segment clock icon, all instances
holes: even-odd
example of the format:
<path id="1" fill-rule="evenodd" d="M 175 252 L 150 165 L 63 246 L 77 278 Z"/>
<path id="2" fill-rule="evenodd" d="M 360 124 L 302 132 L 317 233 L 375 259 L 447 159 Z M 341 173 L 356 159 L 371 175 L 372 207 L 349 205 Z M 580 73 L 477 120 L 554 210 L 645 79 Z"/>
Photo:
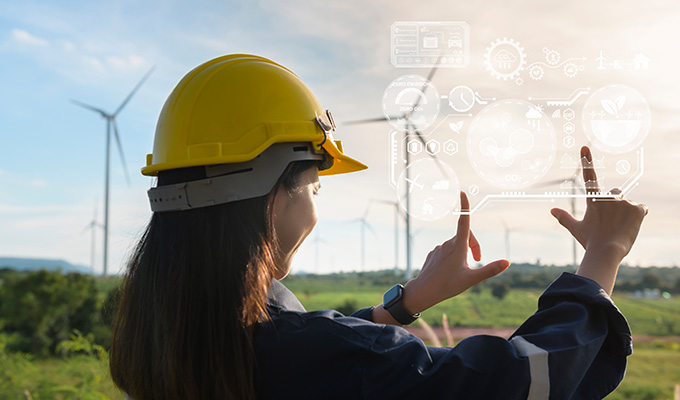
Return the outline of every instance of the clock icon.
<path id="1" fill-rule="evenodd" d="M 472 89 L 466 86 L 455 86 L 450 92 L 448 98 L 449 104 L 454 111 L 459 112 L 465 112 L 469 110 L 474 106 L 475 102 L 475 95 Z"/>

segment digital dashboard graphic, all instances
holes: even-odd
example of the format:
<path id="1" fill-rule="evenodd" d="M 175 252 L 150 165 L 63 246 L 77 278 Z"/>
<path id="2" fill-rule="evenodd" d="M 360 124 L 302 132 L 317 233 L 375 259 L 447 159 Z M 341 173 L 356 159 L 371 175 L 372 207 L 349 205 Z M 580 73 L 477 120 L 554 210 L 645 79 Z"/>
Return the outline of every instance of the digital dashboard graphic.
<path id="1" fill-rule="evenodd" d="M 426 221 L 439 219 L 451 214 L 461 214 L 458 191 L 465 190 L 471 201 L 470 214 L 480 210 L 491 201 L 553 199 L 575 197 L 607 197 L 611 188 L 619 188 L 624 196 L 634 189 L 644 171 L 644 142 L 651 128 L 651 112 L 643 94 L 638 89 L 622 84 L 603 84 L 592 88 L 592 74 L 614 74 L 618 70 L 643 71 L 648 69 L 650 60 L 638 51 L 614 60 L 605 49 L 593 54 L 564 54 L 552 47 L 528 49 L 511 37 L 496 38 L 486 46 L 481 60 L 491 80 L 514 87 L 559 80 L 573 84 L 569 92 L 555 93 L 553 97 L 517 96 L 501 98 L 492 93 L 479 93 L 472 82 L 431 82 L 424 75 L 436 68 L 464 68 L 470 64 L 470 28 L 466 22 L 395 22 L 391 28 L 391 61 L 396 68 L 411 67 L 430 68 L 423 74 L 400 75 L 390 83 L 383 94 L 383 111 L 392 128 L 389 134 L 389 184 L 395 189 L 399 204 L 415 218 Z M 598 175 L 598 182 L 582 182 L 582 161 L 578 157 L 578 147 L 584 144 L 591 146 L 596 157 L 584 168 L 596 168 Z M 589 85 L 584 85 L 580 78 L 590 73 Z"/>

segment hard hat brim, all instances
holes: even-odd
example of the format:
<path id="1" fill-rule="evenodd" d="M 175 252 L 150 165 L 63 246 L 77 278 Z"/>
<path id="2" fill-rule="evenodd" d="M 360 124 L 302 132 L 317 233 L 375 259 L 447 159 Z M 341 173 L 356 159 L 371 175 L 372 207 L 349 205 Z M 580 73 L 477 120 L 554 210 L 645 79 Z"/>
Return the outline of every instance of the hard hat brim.
<path id="1" fill-rule="evenodd" d="M 346 155 L 342 151 L 342 144 L 340 140 L 327 140 L 322 146 L 334 160 L 333 165 L 327 169 L 319 171 L 318 175 L 321 176 L 334 175 L 359 171 L 369 168 L 366 165 Z"/>

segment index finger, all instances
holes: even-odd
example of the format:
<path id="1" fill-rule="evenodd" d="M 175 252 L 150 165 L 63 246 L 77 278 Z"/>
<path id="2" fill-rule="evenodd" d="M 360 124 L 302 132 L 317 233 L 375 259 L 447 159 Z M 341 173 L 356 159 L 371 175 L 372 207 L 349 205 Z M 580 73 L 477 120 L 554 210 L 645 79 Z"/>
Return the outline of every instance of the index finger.
<path id="1" fill-rule="evenodd" d="M 460 241 L 458 241 L 463 247 L 467 247 L 468 242 L 469 238 L 470 226 L 470 214 L 461 214 L 458 221 L 457 234 L 456 236 L 460 238 Z M 470 206 L 469 201 L 465 192 L 461 191 L 460 193 L 461 207 L 461 212 L 469 212 Z"/>
<path id="2" fill-rule="evenodd" d="M 599 194 L 601 191 L 598 182 L 596 173 L 594 168 L 594 164 L 592 154 L 590 150 L 587 146 L 583 146 L 580 151 L 583 174 L 583 178 L 585 186 L 586 194 Z"/>

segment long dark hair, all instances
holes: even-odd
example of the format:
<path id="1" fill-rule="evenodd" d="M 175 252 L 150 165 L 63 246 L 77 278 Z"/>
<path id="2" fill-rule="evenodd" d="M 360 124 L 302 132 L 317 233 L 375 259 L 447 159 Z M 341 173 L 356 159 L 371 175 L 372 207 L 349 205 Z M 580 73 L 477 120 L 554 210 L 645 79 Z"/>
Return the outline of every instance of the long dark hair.
<path id="1" fill-rule="evenodd" d="M 274 259 L 279 249 L 272 218 L 274 196 L 281 185 L 290 193 L 297 189 L 299 175 L 309 168 L 322 165 L 320 161 L 296 161 L 289 165 L 268 195 L 224 204 L 184 211 L 154 213 L 130 259 L 121 286 L 121 296 L 113 326 L 110 360 L 111 375 L 115 384 L 136 400 L 160 399 L 255 398 L 254 368 L 255 364 L 252 336 L 254 324 L 267 319 L 266 294 L 275 270 Z M 158 186 L 205 178 L 203 166 L 158 172 Z"/>

